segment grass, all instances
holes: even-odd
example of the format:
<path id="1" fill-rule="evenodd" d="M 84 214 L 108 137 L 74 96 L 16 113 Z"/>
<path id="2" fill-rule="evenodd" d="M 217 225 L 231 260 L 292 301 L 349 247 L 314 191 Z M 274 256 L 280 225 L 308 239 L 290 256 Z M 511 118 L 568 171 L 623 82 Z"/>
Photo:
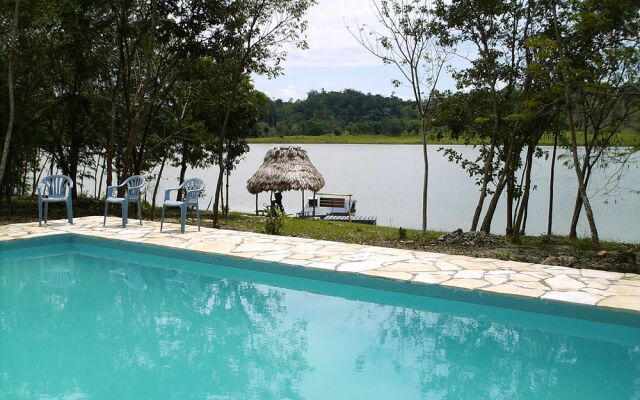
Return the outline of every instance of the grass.
<path id="1" fill-rule="evenodd" d="M 327 134 L 316 136 L 306 135 L 261 137 L 248 139 L 249 143 L 295 144 L 384 144 L 415 145 L 423 143 L 421 137 L 417 135 L 409 136 L 360 135 L 342 135 Z M 640 145 L 640 134 L 632 132 L 623 132 L 616 135 L 615 146 L 626 146 L 631 147 Z M 456 139 L 446 136 L 438 140 L 433 137 L 429 139 L 429 144 L 442 145 L 462 145 L 466 144 L 464 139 Z M 540 146 L 553 146 L 553 137 L 549 135 L 544 135 L 540 142 Z M 467 144 L 480 144 L 483 141 L 475 140 Z M 566 138 L 570 139 L 567 133 Z"/>
<path id="2" fill-rule="evenodd" d="M 302 220 L 291 218 L 286 218 L 281 235 L 368 245 L 465 255 L 475 257 L 485 257 L 534 263 L 548 262 L 554 265 L 564 265 L 580 268 L 591 268 L 625 272 L 633 272 L 640 273 L 640 265 L 636 265 L 636 254 L 640 253 L 640 243 L 602 242 L 602 252 L 593 252 L 589 239 L 572 239 L 563 236 L 545 237 L 524 236 L 519 243 L 513 243 L 503 236 L 496 236 L 497 244 L 452 245 L 442 243 L 438 239 L 444 232 L 430 231 L 423 235 L 419 230 L 406 229 L 406 237 L 400 237 L 398 228 L 318 220 Z M 37 204 L 35 198 L 25 197 L 13 198 L 10 218 L 6 201 L 0 204 L 0 224 L 8 223 L 37 221 Z M 265 232 L 265 219 L 251 214 L 232 212 L 229 217 L 220 220 L 220 227 L 225 229 L 255 232 Z M 75 217 L 102 215 L 104 205 L 101 201 L 90 198 L 80 198 L 74 204 L 74 213 Z M 64 205 L 54 203 L 50 208 L 50 219 L 60 219 L 65 217 Z M 178 222 L 178 209 L 167 209 L 167 221 Z M 202 212 L 202 226 L 211 226 L 211 212 Z M 152 208 L 146 204 L 143 214 L 145 219 L 150 219 Z M 119 209 L 112 206 L 113 216 L 119 217 Z M 160 211 L 157 207 L 154 211 L 156 221 L 159 220 Z M 135 218 L 134 207 L 130 210 L 131 219 Z M 194 219 L 187 223 L 195 224 Z"/>
<path id="3" fill-rule="evenodd" d="M 443 232 L 430 231 L 424 236 L 415 230 L 408 230 L 407 238 L 403 241 L 399 240 L 398 228 L 319 220 L 302 220 L 294 218 L 286 218 L 281 235 L 286 236 L 303 237 L 315 239 L 391 247 L 407 247 L 406 244 L 416 240 L 423 242 L 434 240 L 441 236 Z M 262 232 L 264 228 L 263 218 L 258 218 L 250 214 L 231 212 L 228 218 L 221 220 L 221 227 L 227 229 L 256 232 Z"/>
<path id="4" fill-rule="evenodd" d="M 407 229 L 407 236 L 403 239 L 399 239 L 399 228 L 319 220 L 302 220 L 294 218 L 287 218 L 282 232 L 283 236 L 305 237 L 316 239 L 390 247 L 407 248 L 414 248 L 431 244 L 446 232 L 439 231 L 427 231 L 424 236 L 419 230 Z M 571 239 L 565 236 L 553 236 L 550 243 L 547 237 L 524 236 L 518 244 L 509 242 L 504 238 L 505 242 L 514 247 L 548 249 L 559 246 L 567 248 L 573 251 L 592 251 L 590 239 L 586 238 Z M 251 214 L 231 212 L 228 218 L 221 220 L 221 228 L 242 231 L 263 232 L 264 220 Z M 628 243 L 605 241 L 601 243 L 603 251 L 617 251 L 628 250 L 640 252 L 640 243 L 634 244 Z"/>

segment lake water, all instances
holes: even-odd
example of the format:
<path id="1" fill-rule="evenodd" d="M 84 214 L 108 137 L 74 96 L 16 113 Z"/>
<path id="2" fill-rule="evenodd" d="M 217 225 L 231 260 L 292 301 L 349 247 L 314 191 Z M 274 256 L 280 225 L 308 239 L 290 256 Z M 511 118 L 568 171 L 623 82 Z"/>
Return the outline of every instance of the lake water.
<path id="1" fill-rule="evenodd" d="M 332 193 L 352 193 L 357 200 L 357 214 L 377 216 L 378 225 L 412 228 L 420 228 L 423 169 L 421 146 L 409 145 L 302 145 L 316 167 L 324 176 L 326 184 L 322 191 Z M 430 171 L 428 229 L 448 231 L 469 228 L 478 197 L 479 188 L 468 174 L 437 151 L 442 145 L 430 145 L 429 149 Z M 612 192 L 608 193 L 613 184 L 608 182 L 609 171 L 596 170 L 592 175 L 589 191 L 601 239 L 640 242 L 640 195 L 636 193 L 640 188 L 640 156 L 636 158 Z M 231 175 L 230 186 L 230 209 L 240 211 L 255 211 L 255 197 L 246 190 L 246 182 L 261 164 L 267 151 L 276 146 L 272 144 L 251 144 L 249 152 Z M 538 235 L 546 232 L 550 167 L 551 159 L 535 159 L 531 182 L 537 187 L 531 192 L 526 234 Z M 560 162 L 556 162 L 554 221 L 554 234 L 568 234 L 577 188 L 575 172 Z M 204 179 L 207 186 L 206 196 L 201 203 L 204 208 L 211 203 L 217 177 L 217 167 L 206 169 L 187 170 L 187 177 L 198 177 Z M 285 192 L 283 202 L 287 213 L 297 213 L 301 207 L 301 192 Z M 492 233 L 504 233 L 506 216 L 505 202 L 501 201 L 493 220 Z M 167 166 L 163 174 L 161 189 L 176 186 L 179 169 Z M 478 151 L 471 146 L 450 146 L 472 158 Z M 589 236 L 586 219 L 582 216 L 578 229 L 580 235 Z M 269 193 L 262 193 L 259 199 L 260 206 L 269 203 Z M 156 203 L 161 204 L 163 193 L 160 189 Z M 147 195 L 150 201 L 154 182 L 152 182 Z"/>

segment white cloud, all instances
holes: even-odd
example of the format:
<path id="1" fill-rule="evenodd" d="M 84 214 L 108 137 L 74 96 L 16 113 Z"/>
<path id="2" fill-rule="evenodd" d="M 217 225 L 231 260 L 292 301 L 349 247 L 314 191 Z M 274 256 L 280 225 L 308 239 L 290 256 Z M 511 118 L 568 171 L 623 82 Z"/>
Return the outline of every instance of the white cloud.
<path id="1" fill-rule="evenodd" d="M 347 26 L 357 29 L 357 24 L 375 22 L 370 5 L 370 0 L 320 0 L 318 4 L 312 7 L 308 13 L 308 29 L 306 33 L 309 50 L 302 50 L 295 48 L 289 48 L 287 60 L 284 64 L 284 68 L 356 67 L 380 65 L 380 60 L 370 54 L 360 46 L 348 30 Z"/>
<path id="2" fill-rule="evenodd" d="M 361 46 L 348 30 L 347 26 L 358 32 L 358 26 L 365 24 L 376 27 L 378 23 L 371 7 L 371 0 L 318 0 L 318 4 L 310 9 L 307 16 L 308 21 L 307 40 L 310 49 L 301 50 L 291 46 L 287 47 L 288 55 L 283 64 L 285 74 L 274 79 L 254 75 L 255 87 L 273 98 L 288 99 L 302 99 L 311 90 L 340 90 L 348 88 L 386 95 L 394 94 L 405 99 L 413 99 L 412 91 L 404 86 L 396 88 L 391 85 L 391 80 L 403 78 L 394 66 L 386 65 Z M 455 84 L 449 73 L 444 73 L 438 85 L 439 89 L 453 89 Z M 452 67 L 459 68 L 467 63 L 455 57 L 451 62 Z M 463 54 L 468 54 L 470 49 L 463 49 Z"/>
<path id="3" fill-rule="evenodd" d="M 294 84 L 288 84 L 288 85 L 278 90 L 279 98 L 285 99 L 289 99 L 294 98 L 294 99 L 301 98 L 301 95 Z"/>

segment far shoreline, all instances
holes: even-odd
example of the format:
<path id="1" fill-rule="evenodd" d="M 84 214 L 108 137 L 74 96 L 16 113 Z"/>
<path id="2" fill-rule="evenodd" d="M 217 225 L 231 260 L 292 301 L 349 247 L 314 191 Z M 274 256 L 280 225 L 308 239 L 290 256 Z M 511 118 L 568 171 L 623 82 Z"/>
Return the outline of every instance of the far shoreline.
<path id="1" fill-rule="evenodd" d="M 364 135 L 342 135 L 326 134 L 324 135 L 307 135 L 275 136 L 248 138 L 246 143 L 253 144 L 368 144 L 391 145 L 418 145 L 422 144 L 422 139 L 419 135 L 406 136 Z M 640 146 L 640 134 L 632 133 L 620 133 L 617 137 L 613 144 L 617 147 L 627 147 Z M 479 145 L 484 143 L 480 140 L 468 141 L 446 137 L 438 139 L 431 137 L 427 144 L 438 145 Z M 553 137 L 549 135 L 545 135 L 537 146 L 548 147 L 553 146 Z M 561 146 L 562 142 L 560 139 L 557 144 Z"/>

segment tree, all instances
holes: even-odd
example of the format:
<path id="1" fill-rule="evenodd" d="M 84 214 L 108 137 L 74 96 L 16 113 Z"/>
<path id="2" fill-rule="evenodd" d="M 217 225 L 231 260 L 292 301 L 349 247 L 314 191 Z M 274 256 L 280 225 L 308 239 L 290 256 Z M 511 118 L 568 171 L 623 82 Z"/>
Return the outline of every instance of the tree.
<path id="1" fill-rule="evenodd" d="M 539 30 L 544 29 L 545 16 L 533 2 L 501 0 L 485 1 L 466 0 L 450 3 L 438 2 L 438 12 L 441 22 L 440 34 L 443 40 L 453 44 L 472 43 L 477 51 L 477 57 L 467 59 L 469 66 L 454 72 L 458 89 L 467 89 L 469 95 L 459 94 L 450 105 L 448 100 L 443 101 L 447 124 L 454 133 L 482 140 L 478 157 L 474 160 L 466 160 L 454 149 L 447 149 L 445 153 L 468 171 L 471 176 L 476 176 L 480 191 L 470 229 L 489 232 L 499 200 L 506 194 L 506 233 L 516 240 L 524 230 L 530 192 L 534 187 L 531 181 L 531 171 L 534 157 L 539 157 L 543 154 L 537 146 L 542 135 L 553 126 L 556 114 L 555 97 L 550 94 L 551 83 L 545 76 L 541 76 L 532 68 L 533 54 L 527 43 Z M 487 198 L 489 203 L 481 220 Z M 520 177 L 515 176 L 520 168 L 522 172 Z M 521 155 L 526 150 L 524 161 Z"/>
<path id="2" fill-rule="evenodd" d="M 439 78 L 447 60 L 448 50 L 437 41 L 434 30 L 434 22 L 435 16 L 433 4 L 430 0 L 394 0 L 384 1 L 372 0 L 374 12 L 381 28 L 364 25 L 358 27 L 358 33 L 351 32 L 358 42 L 372 54 L 387 64 L 396 66 L 402 77 L 403 81 L 411 87 L 417 111 L 421 122 L 420 129 L 424 166 L 422 202 L 422 233 L 427 231 L 428 185 L 429 181 L 429 163 L 427 147 L 428 141 L 428 133 L 433 117 L 433 103 Z M 393 85 L 398 86 L 403 82 L 395 80 Z"/>
<path id="3" fill-rule="evenodd" d="M 560 5 L 554 1 L 550 8 L 553 27 L 553 40 L 548 43 L 556 49 L 557 55 L 555 66 L 560 76 L 565 110 L 570 137 L 571 162 L 579 185 L 571 233 L 574 237 L 580 209 L 583 208 L 589 225 L 593 247 L 599 248 L 599 237 L 587 190 L 590 172 L 605 150 L 610 147 L 619 128 L 638 109 L 637 86 L 640 68 L 637 37 L 634 41 L 629 34 L 638 31 L 640 20 L 637 2 L 627 1 L 611 1 L 599 2 L 588 0 L 574 0 Z M 584 135 L 584 154 L 581 161 L 578 150 L 578 134 L 581 130 Z"/>
<path id="4" fill-rule="evenodd" d="M 306 48 L 306 41 L 302 37 L 307 25 L 304 16 L 309 7 L 315 4 L 315 0 L 235 0 L 228 3 L 229 11 L 223 23 L 225 31 L 220 40 L 226 45 L 219 58 L 231 78 L 231 85 L 226 96 L 227 104 L 221 128 L 218 133 L 218 142 L 217 159 L 219 170 L 213 208 L 213 226 L 218 226 L 219 202 L 225 169 L 224 160 L 224 146 L 226 141 L 231 115 L 236 105 L 238 95 L 243 78 L 254 73 L 275 76 L 281 72 L 280 64 L 286 56 L 283 46 L 289 43 L 301 48 Z M 211 44 L 220 44 L 220 41 Z"/>
<path id="5" fill-rule="evenodd" d="M 14 0 L 14 9 L 11 28 L 10 42 L 10 46 L 7 65 L 7 83 L 9 106 L 9 117 L 4 142 L 2 154 L 0 161 L 0 188 L 1 188 L 7 162 L 13 129 L 15 114 L 14 83 L 13 85 L 13 67 L 16 42 L 16 38 L 18 26 L 19 10 L 19 0 Z"/>

